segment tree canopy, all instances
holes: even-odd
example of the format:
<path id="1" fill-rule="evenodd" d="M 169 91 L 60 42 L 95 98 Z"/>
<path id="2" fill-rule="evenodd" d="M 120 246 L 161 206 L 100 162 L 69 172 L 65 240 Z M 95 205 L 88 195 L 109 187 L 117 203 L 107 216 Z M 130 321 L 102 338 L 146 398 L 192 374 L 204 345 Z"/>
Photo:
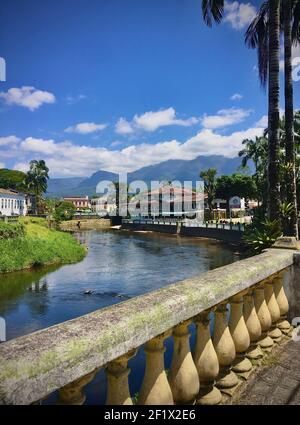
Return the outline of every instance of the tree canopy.
<path id="1" fill-rule="evenodd" d="M 24 182 L 26 175 L 24 172 L 15 170 L 4 169 L 0 169 L 0 187 L 6 189 L 12 189 L 22 191 L 27 191 L 27 188 Z"/>

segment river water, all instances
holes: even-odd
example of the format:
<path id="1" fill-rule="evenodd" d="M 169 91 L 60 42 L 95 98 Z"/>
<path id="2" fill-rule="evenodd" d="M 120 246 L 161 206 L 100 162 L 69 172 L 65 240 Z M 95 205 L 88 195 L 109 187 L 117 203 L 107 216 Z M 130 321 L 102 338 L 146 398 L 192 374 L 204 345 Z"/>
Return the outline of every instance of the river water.
<path id="1" fill-rule="evenodd" d="M 0 276 L 0 316 L 6 320 L 8 340 L 73 318 L 154 290 L 167 285 L 232 262 L 238 259 L 230 248 L 215 241 L 150 233 L 132 233 L 113 230 L 81 232 L 74 235 L 88 247 L 88 254 L 81 263 L 56 267 L 41 268 L 36 270 L 11 273 Z M 104 373 L 99 373 L 96 379 L 87 387 L 88 403 L 99 403 L 104 401 L 105 387 Z M 143 373 L 143 352 L 132 361 L 140 378 L 132 381 L 131 385 L 134 392 L 139 388 Z M 167 356 L 167 362 L 170 357 L 170 352 Z M 91 294 L 84 294 L 89 290 Z"/>

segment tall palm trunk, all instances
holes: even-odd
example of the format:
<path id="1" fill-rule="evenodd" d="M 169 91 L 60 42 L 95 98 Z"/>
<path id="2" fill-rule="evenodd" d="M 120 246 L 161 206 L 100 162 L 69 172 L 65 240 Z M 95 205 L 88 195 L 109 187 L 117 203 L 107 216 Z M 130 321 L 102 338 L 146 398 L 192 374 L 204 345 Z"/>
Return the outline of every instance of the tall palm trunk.
<path id="1" fill-rule="evenodd" d="M 269 0 L 269 95 L 268 140 L 269 163 L 268 164 L 268 182 L 269 186 L 268 195 L 268 214 L 271 221 L 279 218 L 280 210 L 280 191 L 279 168 L 279 131 L 280 111 L 279 113 L 280 79 L 280 0 Z"/>
<path id="2" fill-rule="evenodd" d="M 295 157 L 294 125 L 293 89 L 292 70 L 292 30 L 291 26 L 292 16 L 292 9 L 291 0 L 286 0 L 284 3 L 284 43 L 285 65 L 285 145 L 287 170 L 286 189 L 286 201 L 294 206 L 293 211 L 291 215 L 291 219 L 287 229 L 288 236 L 294 236 L 298 238 L 297 199 L 296 186 Z"/>

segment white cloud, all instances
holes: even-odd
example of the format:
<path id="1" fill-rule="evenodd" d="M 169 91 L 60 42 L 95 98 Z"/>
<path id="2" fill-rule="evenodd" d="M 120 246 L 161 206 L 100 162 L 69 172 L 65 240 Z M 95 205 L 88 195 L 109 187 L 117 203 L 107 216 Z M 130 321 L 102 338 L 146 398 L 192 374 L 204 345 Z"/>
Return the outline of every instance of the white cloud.
<path id="1" fill-rule="evenodd" d="M 113 141 L 110 145 L 112 147 L 114 147 L 119 146 L 123 144 L 123 142 L 116 140 L 117 141 Z"/>
<path id="2" fill-rule="evenodd" d="M 237 93 L 233 94 L 230 98 L 230 100 L 234 101 L 238 101 L 243 99 L 243 95 L 240 94 L 240 93 Z"/>
<path id="3" fill-rule="evenodd" d="M 108 126 L 105 124 L 97 124 L 93 122 L 87 122 L 83 123 L 79 123 L 73 126 L 67 127 L 64 131 L 68 133 L 87 134 L 93 133 L 102 130 L 106 128 Z"/>
<path id="4" fill-rule="evenodd" d="M 55 97 L 52 93 L 45 91 L 38 90 L 33 87 L 29 86 L 24 86 L 20 88 L 12 88 L 5 92 L 0 92 L 0 98 L 3 98 L 5 102 L 9 105 L 16 105 L 25 107 L 31 111 L 38 109 L 41 105 L 46 103 L 51 104 L 55 102 Z"/>
<path id="5" fill-rule="evenodd" d="M 21 139 L 13 135 L 9 136 L 3 137 L 0 137 L 0 146 L 11 145 L 9 146 L 17 144 Z"/>
<path id="6" fill-rule="evenodd" d="M 72 96 L 70 95 L 66 97 L 66 101 L 68 105 L 73 105 L 75 103 L 79 102 L 79 101 L 87 99 L 87 96 L 82 94 L 78 94 L 80 95 Z"/>
<path id="7" fill-rule="evenodd" d="M 126 119 L 121 117 L 116 124 L 115 128 L 115 132 L 119 134 L 131 134 L 135 131 L 134 130 L 132 126 Z"/>
<path id="8" fill-rule="evenodd" d="M 6 168 L 5 167 L 5 163 L 4 162 L 0 162 L 0 169 Z"/>
<path id="9" fill-rule="evenodd" d="M 201 122 L 204 128 L 215 129 L 224 127 L 237 124 L 242 122 L 250 115 L 252 111 L 250 110 L 239 109 L 235 108 L 225 109 L 218 111 L 216 115 L 212 115 L 210 116 L 206 115 L 202 118 Z"/>
<path id="10" fill-rule="evenodd" d="M 268 116 L 266 115 L 264 115 L 256 124 L 257 127 L 267 128 L 268 126 Z"/>
<path id="11" fill-rule="evenodd" d="M 15 164 L 13 168 L 15 170 L 22 171 L 26 173 L 29 169 L 29 163 L 25 162 L 19 162 Z"/>
<path id="12" fill-rule="evenodd" d="M 128 121 L 124 118 L 120 118 L 116 125 L 115 131 L 119 134 L 130 134 L 136 131 L 140 130 L 148 132 L 153 132 L 162 127 L 174 125 L 187 127 L 195 124 L 199 121 L 197 118 L 193 117 L 186 119 L 180 119 L 176 117 L 176 112 L 174 108 L 170 107 L 171 108 L 164 109 L 157 111 L 151 111 L 138 115 L 136 114 L 131 122 Z"/>
<path id="13" fill-rule="evenodd" d="M 171 159 L 181 159 L 190 160 L 202 155 L 223 155 L 226 157 L 235 157 L 242 146 L 242 141 L 246 138 L 252 138 L 263 133 L 263 128 L 258 126 L 244 131 L 236 132 L 225 136 L 217 133 L 210 129 L 203 129 L 194 136 L 188 139 L 184 142 L 180 142 L 176 140 L 166 141 L 154 144 L 144 143 L 137 145 L 132 145 L 122 149 L 116 150 L 100 147 L 87 146 L 85 145 L 78 146 L 69 141 L 58 143 L 51 139 L 47 140 L 29 137 L 22 141 L 20 145 L 20 154 L 26 155 L 26 159 L 30 160 L 33 154 L 40 154 L 46 161 L 52 176 L 88 176 L 99 169 L 115 172 L 133 171 L 142 167 L 156 164 Z M 28 164 L 24 161 L 15 164 L 15 168 L 25 170 Z"/>
<path id="14" fill-rule="evenodd" d="M 170 107 L 170 108 L 153 112 L 154 111 L 147 112 L 141 115 L 135 115 L 133 120 L 136 126 L 146 131 L 151 132 L 156 130 L 161 127 L 173 125 L 184 126 L 190 126 L 195 124 L 199 121 L 196 118 L 192 117 L 185 120 L 176 118 L 176 112 L 174 108 Z"/>
<path id="15" fill-rule="evenodd" d="M 233 29 L 238 30 L 242 30 L 248 26 L 255 17 L 257 12 L 255 7 L 250 3 L 240 3 L 237 1 L 231 2 L 225 1 L 224 10 L 225 14 L 224 15 L 224 21 L 231 25 Z"/>

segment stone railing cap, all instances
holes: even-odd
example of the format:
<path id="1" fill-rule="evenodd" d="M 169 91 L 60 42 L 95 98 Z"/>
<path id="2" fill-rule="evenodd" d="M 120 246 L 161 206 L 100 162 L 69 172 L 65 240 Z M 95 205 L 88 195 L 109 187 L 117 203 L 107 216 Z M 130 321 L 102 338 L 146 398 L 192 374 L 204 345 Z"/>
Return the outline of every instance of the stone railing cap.
<path id="1" fill-rule="evenodd" d="M 36 401 L 71 382 L 91 372 L 97 368 L 133 349 L 137 348 L 152 338 L 212 307 L 293 264 L 293 250 L 271 249 L 262 254 L 202 274 L 196 277 L 172 284 L 161 289 L 97 311 L 86 315 L 7 342 L 0 345 L 0 404 L 28 404 Z"/>

